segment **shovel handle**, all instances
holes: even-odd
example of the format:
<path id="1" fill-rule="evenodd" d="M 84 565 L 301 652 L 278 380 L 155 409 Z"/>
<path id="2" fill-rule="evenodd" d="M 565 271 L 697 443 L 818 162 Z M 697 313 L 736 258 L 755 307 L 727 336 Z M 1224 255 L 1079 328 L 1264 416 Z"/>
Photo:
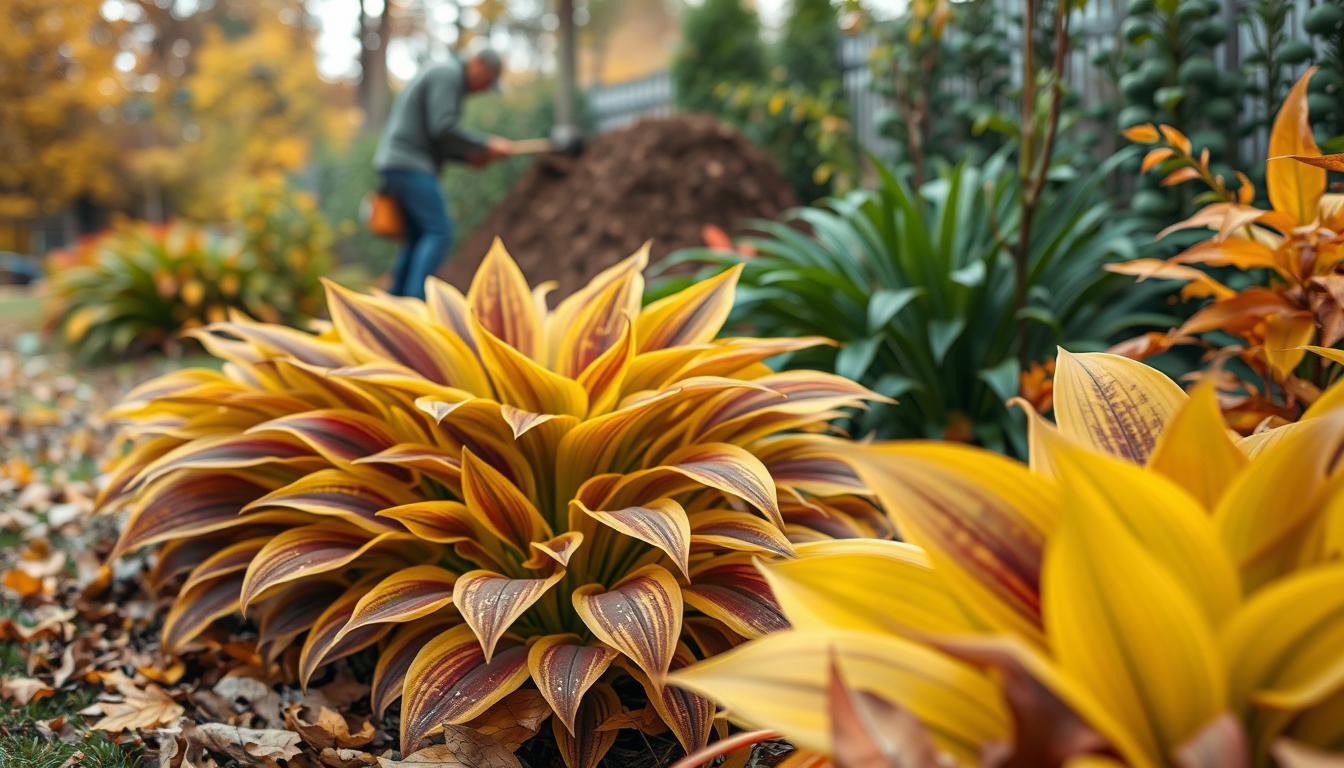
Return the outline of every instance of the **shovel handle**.
<path id="1" fill-rule="evenodd" d="M 535 138 L 529 139 L 519 140 L 512 142 L 513 154 L 517 155 L 526 154 L 535 154 L 549 152 L 554 150 L 554 146 L 550 139 L 546 138 Z"/>

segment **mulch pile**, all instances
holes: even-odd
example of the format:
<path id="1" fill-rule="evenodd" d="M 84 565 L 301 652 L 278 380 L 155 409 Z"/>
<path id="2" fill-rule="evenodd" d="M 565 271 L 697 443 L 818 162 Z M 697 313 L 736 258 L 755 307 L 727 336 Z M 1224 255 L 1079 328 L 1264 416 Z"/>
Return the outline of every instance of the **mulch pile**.
<path id="1" fill-rule="evenodd" d="M 768 155 L 732 128 L 708 116 L 680 115 L 646 119 L 596 137 L 579 158 L 551 155 L 539 157 L 510 192 L 440 273 L 464 291 L 495 236 L 499 235 L 532 284 L 556 279 L 560 296 L 567 295 L 603 269 L 635 251 L 645 240 L 653 240 L 653 261 L 679 248 L 702 245 L 701 232 L 707 224 L 732 232 L 753 217 L 774 217 L 799 201 Z"/>

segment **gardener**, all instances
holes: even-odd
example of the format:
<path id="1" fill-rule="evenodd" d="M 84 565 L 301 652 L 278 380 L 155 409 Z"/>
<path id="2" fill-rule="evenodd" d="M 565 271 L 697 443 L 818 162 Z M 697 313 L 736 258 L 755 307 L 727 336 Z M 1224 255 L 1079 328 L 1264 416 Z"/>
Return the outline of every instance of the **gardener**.
<path id="1" fill-rule="evenodd" d="M 390 290 L 393 295 L 423 297 L 425 280 L 435 273 L 453 243 L 454 229 L 437 177 L 445 160 L 463 161 L 479 167 L 512 154 L 512 143 L 500 137 L 478 135 L 460 126 L 464 97 L 496 86 L 502 70 L 502 61 L 495 51 L 483 50 L 463 62 L 455 57 L 423 69 L 395 98 L 373 161 L 383 180 L 383 191 L 396 201 L 403 222 L 404 242 L 394 265 Z"/>

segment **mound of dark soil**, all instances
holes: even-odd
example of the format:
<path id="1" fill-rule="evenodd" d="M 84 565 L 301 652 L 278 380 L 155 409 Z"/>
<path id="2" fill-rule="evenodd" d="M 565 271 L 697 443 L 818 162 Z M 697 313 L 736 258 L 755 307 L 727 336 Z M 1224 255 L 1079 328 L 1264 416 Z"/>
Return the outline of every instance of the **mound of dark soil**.
<path id="1" fill-rule="evenodd" d="M 604 268 L 635 251 L 645 240 L 653 240 L 653 261 L 676 249 L 702 244 L 701 231 L 708 224 L 733 232 L 753 217 L 773 217 L 799 202 L 768 156 L 732 128 L 708 116 L 680 115 L 643 120 L 595 137 L 579 158 L 551 155 L 539 157 L 510 192 L 440 273 L 464 291 L 495 235 L 500 236 L 532 285 L 549 279 L 559 282 L 558 296 L 565 296 Z"/>

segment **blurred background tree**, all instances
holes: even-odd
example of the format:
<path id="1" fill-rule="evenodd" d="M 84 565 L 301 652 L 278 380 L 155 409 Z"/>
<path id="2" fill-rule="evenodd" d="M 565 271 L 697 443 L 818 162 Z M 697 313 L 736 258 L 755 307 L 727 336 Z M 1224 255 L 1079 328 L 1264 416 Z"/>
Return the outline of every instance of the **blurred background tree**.
<path id="1" fill-rule="evenodd" d="M 0 204 L 0 219 L 20 219 L 51 212 L 71 203 L 111 203 L 123 192 L 118 182 L 123 154 L 117 142 L 123 125 L 120 108 L 126 95 L 117 71 L 117 49 L 113 42 L 120 33 L 119 26 L 98 17 L 101 0 L 6 0 L 0 7 L 0 28 L 4 29 L 5 42 L 0 47 Z"/>
<path id="2" fill-rule="evenodd" d="M 715 94 L 716 87 L 723 82 L 753 82 L 761 80 L 767 74 L 767 53 L 761 38 L 760 23 L 756 12 L 742 0 L 705 0 L 700 6 L 686 9 L 683 17 L 681 45 L 672 64 L 671 73 L 677 106 L 686 111 L 697 112 L 718 112 L 723 97 Z"/>

